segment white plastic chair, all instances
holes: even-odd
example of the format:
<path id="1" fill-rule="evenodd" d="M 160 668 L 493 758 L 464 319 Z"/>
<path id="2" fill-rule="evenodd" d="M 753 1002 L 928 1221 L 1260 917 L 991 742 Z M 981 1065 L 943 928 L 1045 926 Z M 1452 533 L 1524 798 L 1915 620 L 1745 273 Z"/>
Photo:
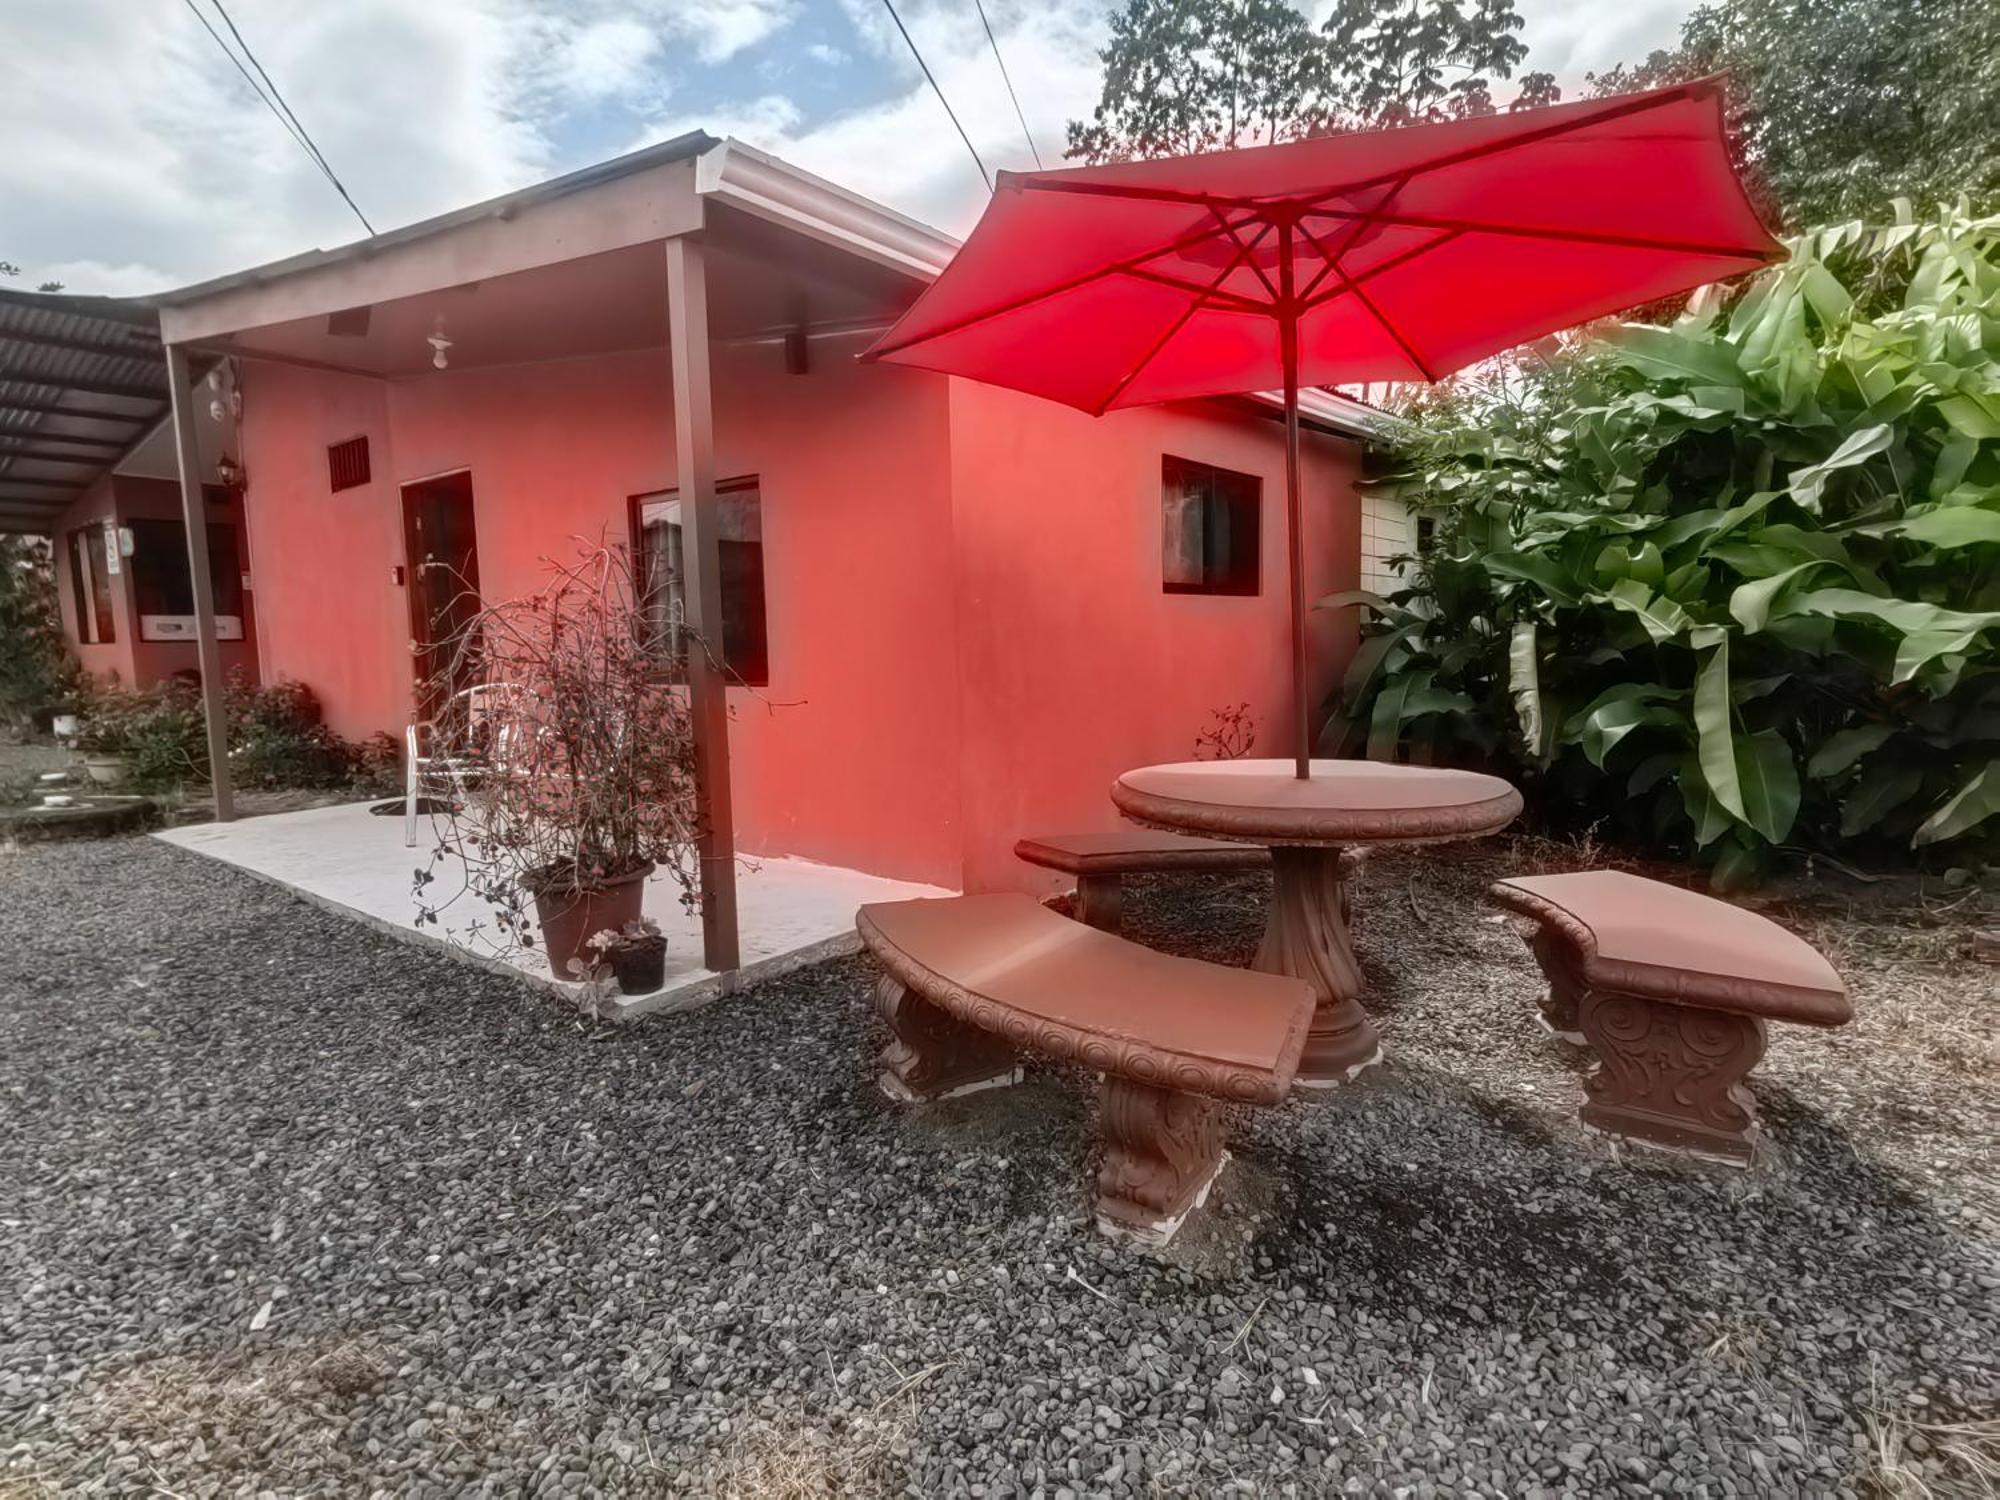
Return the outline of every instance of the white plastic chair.
<path id="1" fill-rule="evenodd" d="M 435 735 L 436 725 L 430 721 L 412 721 L 406 728 L 405 756 L 406 780 L 405 811 L 405 845 L 412 848 L 418 843 L 418 804 L 423 797 L 436 794 L 462 800 L 470 794 L 472 778 L 499 773 L 504 768 L 506 732 L 504 728 L 491 737 L 492 743 L 483 751 L 472 746 L 442 747 L 432 744 L 430 754 L 423 753 L 424 741 Z M 454 695 L 454 701 L 464 701 L 464 713 L 453 717 L 471 728 L 479 725 L 490 715 L 492 701 L 515 691 L 511 683 L 477 684 Z"/>

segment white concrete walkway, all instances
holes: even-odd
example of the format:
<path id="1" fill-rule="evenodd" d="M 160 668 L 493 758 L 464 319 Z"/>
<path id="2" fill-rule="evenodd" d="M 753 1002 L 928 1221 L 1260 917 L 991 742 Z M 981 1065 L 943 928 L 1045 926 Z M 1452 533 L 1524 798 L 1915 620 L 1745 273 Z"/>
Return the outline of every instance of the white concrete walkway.
<path id="1" fill-rule="evenodd" d="M 497 958 L 467 931 L 475 919 L 490 923 L 490 913 L 468 894 L 440 914 L 440 926 L 416 928 L 412 873 L 429 859 L 428 846 L 404 847 L 402 817 L 377 816 L 360 803 L 165 830 L 155 836 L 267 879 L 329 909 L 360 918 L 401 939 L 433 945 L 466 961 L 511 972 L 569 995 L 575 986 L 556 982 L 539 947 Z M 793 858 L 744 859 L 737 870 L 742 967 L 729 977 L 703 968 L 699 918 L 683 911 L 671 883 L 658 879 L 648 883 L 644 908 L 668 937 L 666 984 L 652 995 L 616 998 L 608 1004 L 615 1020 L 694 1006 L 729 990 L 855 948 L 854 914 L 864 903 L 951 894 L 935 887 L 901 882 Z M 441 865 L 433 892 L 453 890 L 457 883 Z"/>

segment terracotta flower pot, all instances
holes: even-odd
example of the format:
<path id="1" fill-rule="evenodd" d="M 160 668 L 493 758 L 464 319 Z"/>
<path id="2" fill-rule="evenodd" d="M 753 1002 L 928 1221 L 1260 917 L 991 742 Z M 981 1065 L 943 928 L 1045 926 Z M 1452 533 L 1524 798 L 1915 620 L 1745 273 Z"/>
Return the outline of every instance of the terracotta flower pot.
<path id="1" fill-rule="evenodd" d="M 106 786 L 119 786 L 127 779 L 128 763 L 123 755 L 98 752 L 87 754 L 84 763 L 90 779 L 96 784 Z"/>
<path id="2" fill-rule="evenodd" d="M 534 899 L 546 955 L 555 977 L 568 981 L 577 977 L 570 967 L 570 959 L 587 957 L 584 950 L 590 936 L 604 929 L 616 930 L 641 916 L 644 883 L 653 868 L 650 864 L 582 894 L 566 891 L 543 893 L 527 882 Z"/>
<path id="3" fill-rule="evenodd" d="M 638 942 L 628 942 L 610 950 L 609 960 L 621 992 L 628 995 L 649 994 L 663 987 L 666 947 L 666 940 L 662 937 Z"/>

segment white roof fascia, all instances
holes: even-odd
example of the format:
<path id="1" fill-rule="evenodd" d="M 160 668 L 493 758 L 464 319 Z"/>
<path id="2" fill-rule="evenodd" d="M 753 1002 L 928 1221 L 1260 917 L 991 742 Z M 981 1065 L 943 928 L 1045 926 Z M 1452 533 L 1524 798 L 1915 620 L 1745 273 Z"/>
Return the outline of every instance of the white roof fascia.
<path id="1" fill-rule="evenodd" d="M 696 194 L 753 214 L 927 282 L 935 279 L 959 248 L 959 240 L 732 138 L 701 154 L 696 161 Z"/>
<path id="2" fill-rule="evenodd" d="M 696 193 L 749 212 L 843 250 L 928 281 L 939 275 L 961 245 L 957 239 L 732 138 L 696 158 Z M 1300 410 L 1308 419 L 1358 438 L 1382 438 L 1394 435 L 1400 421 L 1389 414 L 1332 392 L 1314 389 L 1300 392 Z M 1265 392 L 1252 398 L 1282 407 L 1282 393 Z"/>
<path id="3" fill-rule="evenodd" d="M 1324 388 L 1302 388 L 1299 393 L 1299 410 L 1302 418 L 1362 440 L 1393 440 L 1409 431 L 1407 422 L 1390 413 Z M 1253 393 L 1250 399 L 1283 412 L 1284 401 L 1282 390 Z"/>

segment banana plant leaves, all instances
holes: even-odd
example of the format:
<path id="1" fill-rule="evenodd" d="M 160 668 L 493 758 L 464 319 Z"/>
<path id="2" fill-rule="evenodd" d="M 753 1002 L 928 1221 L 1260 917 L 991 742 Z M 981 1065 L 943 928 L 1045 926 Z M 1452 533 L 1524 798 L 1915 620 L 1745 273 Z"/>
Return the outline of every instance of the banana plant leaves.
<path id="1" fill-rule="evenodd" d="M 1365 626 L 1362 652 L 1334 707 L 1342 723 L 1366 727 L 1370 755 L 1428 751 L 1491 765 L 1540 791 L 1547 817 L 1610 828 L 1715 862 L 1720 880 L 1745 879 L 1778 844 L 1825 850 L 1862 864 L 1914 859 L 2000 868 L 2000 216 L 1977 217 L 1961 206 L 1884 226 L 1832 225 L 1791 242 L 1791 260 L 1740 285 L 1701 292 L 1672 326 L 1633 325 L 1420 408 L 1418 430 L 1376 483 L 1432 520 L 1434 540 L 1407 582 Z"/>

